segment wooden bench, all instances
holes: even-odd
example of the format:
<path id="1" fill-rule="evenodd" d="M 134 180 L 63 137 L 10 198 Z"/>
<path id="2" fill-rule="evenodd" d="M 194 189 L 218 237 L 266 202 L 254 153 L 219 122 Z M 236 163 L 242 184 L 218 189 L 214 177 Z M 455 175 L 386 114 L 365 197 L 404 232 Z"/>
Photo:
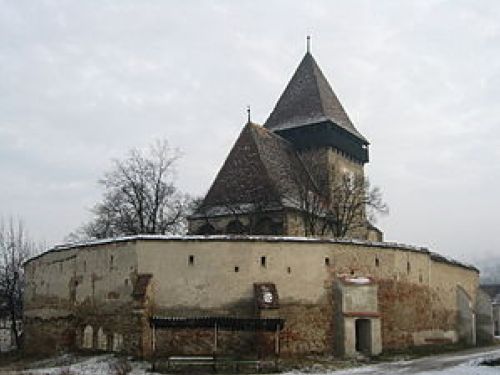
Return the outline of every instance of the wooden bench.
<path id="1" fill-rule="evenodd" d="M 262 366 L 263 361 L 256 359 L 250 359 L 230 357 L 218 357 L 216 360 L 216 367 L 230 367 L 234 372 L 239 372 L 241 367 L 246 366 L 250 366 L 255 368 L 259 372 Z"/>
<path id="2" fill-rule="evenodd" d="M 167 371 L 171 368 L 176 365 L 191 366 L 212 366 L 213 369 L 216 370 L 216 360 L 215 356 L 211 355 L 176 355 L 167 357 Z"/>
<path id="3" fill-rule="evenodd" d="M 253 367 L 258 372 L 266 365 L 272 366 L 276 371 L 277 367 L 277 360 L 267 360 L 226 356 L 206 355 L 174 355 L 166 357 L 166 371 L 172 370 L 177 366 L 181 367 L 190 366 L 210 366 L 215 373 L 219 369 L 228 368 L 236 372 L 240 372 L 241 368 L 248 366 Z M 157 370 L 157 359 L 155 359 L 152 364 L 153 364 L 152 370 Z"/>

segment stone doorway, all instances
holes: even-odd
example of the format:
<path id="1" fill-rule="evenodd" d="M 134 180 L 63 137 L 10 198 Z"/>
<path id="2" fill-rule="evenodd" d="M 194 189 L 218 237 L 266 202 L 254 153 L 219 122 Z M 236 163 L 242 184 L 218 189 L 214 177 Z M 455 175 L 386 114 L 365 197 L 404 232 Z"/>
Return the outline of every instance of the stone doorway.
<path id="1" fill-rule="evenodd" d="M 380 315 L 378 311 L 378 291 L 377 284 L 371 279 L 367 277 L 342 277 L 337 280 L 335 293 L 336 315 L 336 351 L 339 356 L 352 357 L 356 357 L 359 353 L 368 356 L 372 356 L 380 354 L 382 350 L 381 323 Z"/>
<path id="2" fill-rule="evenodd" d="M 372 339 L 371 336 L 371 323 L 369 319 L 356 319 L 355 324 L 355 350 L 360 353 L 367 354 L 365 355 L 370 355 L 372 351 L 371 348 L 371 343 Z"/>

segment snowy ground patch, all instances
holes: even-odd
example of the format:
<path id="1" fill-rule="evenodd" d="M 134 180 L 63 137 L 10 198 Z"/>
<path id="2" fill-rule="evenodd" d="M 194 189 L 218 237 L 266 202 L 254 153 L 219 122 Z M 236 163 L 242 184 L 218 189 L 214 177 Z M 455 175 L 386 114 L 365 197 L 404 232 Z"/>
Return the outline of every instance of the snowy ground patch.
<path id="1" fill-rule="evenodd" d="M 286 372 L 287 375 L 385 375 L 389 374 L 404 375 L 416 374 L 421 375 L 487 375 L 500 374 L 500 367 L 481 365 L 485 360 L 500 359 L 500 347 L 491 347 L 489 348 L 482 348 L 415 359 L 381 363 L 335 371 L 322 368 L 320 364 L 310 366 L 305 369 Z M 123 360 L 112 355 L 101 355 L 88 357 L 71 355 L 63 355 L 39 361 L 34 362 L 20 370 L 16 370 L 13 366 L 0 368 L 0 374 L 47 375 L 106 375 L 121 374 L 116 372 L 116 364 Z M 137 361 L 129 360 L 130 370 L 129 375 L 154 375 L 158 373 L 149 372 L 150 364 L 145 361 Z M 182 373 L 189 373 L 189 370 Z"/>

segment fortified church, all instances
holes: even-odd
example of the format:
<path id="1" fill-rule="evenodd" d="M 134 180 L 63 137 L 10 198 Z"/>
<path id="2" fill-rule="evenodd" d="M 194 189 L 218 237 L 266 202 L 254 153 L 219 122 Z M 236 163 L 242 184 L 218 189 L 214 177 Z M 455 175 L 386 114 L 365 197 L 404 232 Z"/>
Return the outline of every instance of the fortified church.
<path id="1" fill-rule="evenodd" d="M 302 211 L 308 210 L 307 204 L 313 204 L 310 194 L 327 195 L 331 184 L 342 175 L 351 175 L 364 179 L 364 164 L 368 162 L 368 142 L 354 126 L 311 53 L 308 50 L 266 122 L 261 126 L 248 121 L 237 140 L 200 207 L 190 221 L 190 232 L 198 234 L 215 234 L 220 233 L 301 236 L 308 235 Z M 382 240 L 382 233 L 370 224 L 362 212 L 352 227 L 357 229 L 348 236 L 363 239 Z M 310 214 L 322 216 L 319 210 Z"/>
<path id="2" fill-rule="evenodd" d="M 25 350 L 34 353 L 74 350 L 121 352 L 142 357 L 165 357 L 173 354 L 254 355 L 258 357 L 319 354 L 340 356 L 375 355 L 387 351 L 418 346 L 463 342 L 472 345 L 488 334 L 488 327 L 482 324 L 483 311 L 478 290 L 479 273 L 476 268 L 441 256 L 425 248 L 382 241 L 382 233 L 369 222 L 364 211 L 358 213 L 356 229 L 348 233 L 348 238 L 338 239 L 326 230 L 323 237 L 312 236 L 303 219 L 304 197 L 327 191 L 337 174 L 364 177 L 364 166 L 368 161 L 368 142 L 352 123 L 309 50 L 305 55 L 263 127 L 249 121 L 245 125 L 200 207 L 189 219 L 189 236 L 155 236 L 141 235 L 57 246 L 25 263 L 26 285 L 24 308 Z M 317 213 L 319 226 L 324 217 L 320 209 Z"/>

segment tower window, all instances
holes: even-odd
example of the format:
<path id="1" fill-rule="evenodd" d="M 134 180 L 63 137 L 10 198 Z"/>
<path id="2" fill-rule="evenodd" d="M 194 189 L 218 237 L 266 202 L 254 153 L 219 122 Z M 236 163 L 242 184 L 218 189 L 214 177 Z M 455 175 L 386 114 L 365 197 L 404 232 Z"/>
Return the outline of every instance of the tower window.
<path id="1" fill-rule="evenodd" d="M 113 269 L 114 261 L 114 257 L 112 254 L 110 257 L 110 260 L 109 267 L 111 271 Z"/>
<path id="2" fill-rule="evenodd" d="M 410 262 L 408 260 L 407 265 L 407 273 L 410 274 L 411 268 Z"/>
<path id="3" fill-rule="evenodd" d="M 325 257 L 324 261 L 326 266 L 329 266 L 330 264 L 330 259 L 329 257 Z"/>
<path id="4" fill-rule="evenodd" d="M 266 258 L 265 256 L 261 256 L 261 265 L 262 267 L 266 267 Z"/>
<path id="5" fill-rule="evenodd" d="M 380 263 L 378 258 L 375 258 L 375 263 L 376 267 L 379 267 Z"/>
<path id="6" fill-rule="evenodd" d="M 188 260 L 188 265 L 193 266 L 194 264 L 194 255 L 189 255 Z"/>
<path id="7" fill-rule="evenodd" d="M 234 267 L 234 271 L 235 273 L 239 272 L 239 267 L 237 266 Z"/>
<path id="8" fill-rule="evenodd" d="M 291 267 L 287 267 L 287 273 L 290 274 L 291 272 Z"/>

